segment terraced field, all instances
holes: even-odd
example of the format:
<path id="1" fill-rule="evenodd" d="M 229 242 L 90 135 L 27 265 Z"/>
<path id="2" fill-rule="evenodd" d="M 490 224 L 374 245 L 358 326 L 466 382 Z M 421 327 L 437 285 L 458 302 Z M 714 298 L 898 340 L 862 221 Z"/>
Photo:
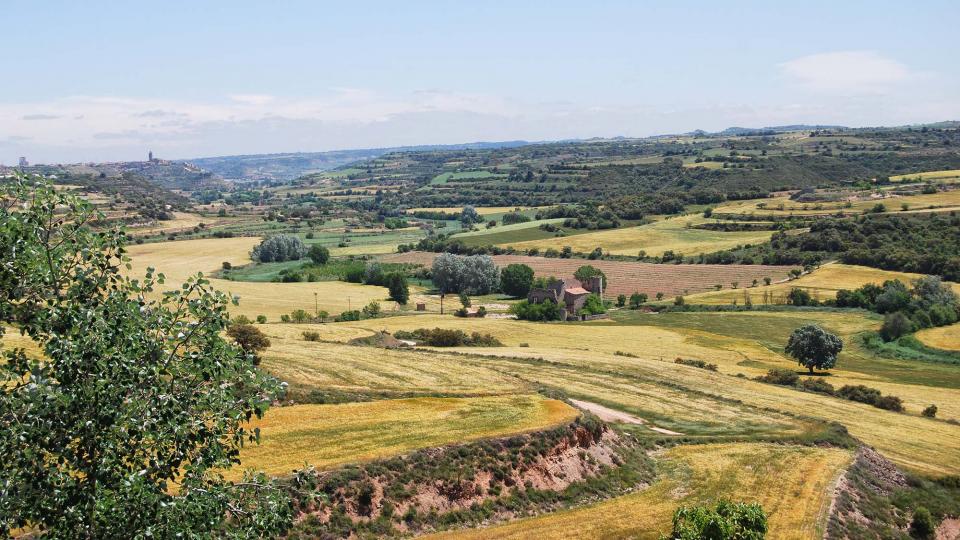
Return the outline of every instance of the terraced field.
<path id="1" fill-rule="evenodd" d="M 578 411 L 562 402 L 533 395 L 506 395 L 480 398 L 421 398 L 332 405 L 297 405 L 270 409 L 263 419 L 252 422 L 249 427 L 261 430 L 261 444 L 244 446 L 240 456 L 242 465 L 229 470 L 225 476 L 234 479 L 241 478 L 244 468 L 261 470 L 271 475 L 285 475 L 309 465 L 321 469 L 396 455 L 423 448 L 441 446 L 489 437 L 494 437 L 547 428 L 572 421 L 579 415 Z"/>
<path id="2" fill-rule="evenodd" d="M 768 539 L 821 539 L 825 528 L 827 511 L 834 486 L 853 456 L 845 450 L 762 444 L 719 444 L 697 446 L 681 446 L 670 449 L 662 457 L 660 476 L 650 488 L 590 506 L 558 512 L 490 528 L 451 532 L 428 537 L 440 539 L 525 539 L 532 536 L 545 539 L 642 538 L 656 539 L 670 531 L 672 513 L 679 505 L 712 504 L 721 497 L 760 503 L 768 515 Z"/>
<path id="3" fill-rule="evenodd" d="M 230 308 L 233 315 L 243 314 L 251 318 L 264 314 L 272 321 L 297 309 L 304 309 L 312 314 L 316 306 L 333 314 L 349 309 L 358 309 L 375 300 L 380 302 L 385 310 L 398 308 L 394 302 L 389 301 L 386 288 L 335 281 L 307 283 L 257 283 L 210 279 L 213 287 L 240 297 L 240 305 Z M 153 267 L 166 275 L 166 287 L 177 287 L 182 282 L 199 271 L 209 273 L 220 268 L 222 262 L 226 261 L 236 266 L 250 263 L 249 251 L 259 242 L 259 238 L 232 238 L 228 239 L 206 239 L 136 245 L 130 247 L 128 253 L 132 260 L 133 269 L 130 274 L 134 276 L 142 275 L 147 267 Z M 418 296 L 423 290 L 415 286 L 411 288 L 411 296 Z"/>
<path id="4" fill-rule="evenodd" d="M 751 282 L 740 281 L 740 289 L 732 289 L 730 282 L 725 282 L 718 279 L 716 283 L 723 285 L 723 290 L 691 295 L 686 298 L 687 303 L 712 305 L 721 304 L 746 304 L 748 297 L 753 305 L 772 304 L 784 304 L 791 289 L 800 288 L 809 292 L 812 297 L 821 301 L 836 297 L 837 290 L 844 289 L 852 290 L 868 283 L 881 284 L 887 280 L 898 279 L 908 284 L 923 275 L 901 272 L 880 270 L 861 266 L 833 263 L 824 265 L 810 273 L 788 282 L 776 283 L 769 286 L 747 287 Z M 953 284 L 954 289 L 960 292 L 960 284 Z"/>
<path id="5" fill-rule="evenodd" d="M 792 267 L 784 266 L 749 265 L 677 265 L 619 261 L 547 258 L 518 255 L 497 255 L 492 257 L 499 266 L 515 263 L 522 263 L 532 267 L 537 277 L 556 277 L 571 278 L 578 267 L 589 264 L 603 270 L 608 279 L 605 292 L 613 295 L 637 292 L 646 293 L 652 298 L 660 291 L 668 298 L 710 290 L 718 283 L 728 285 L 735 280 L 745 287 L 755 279 L 762 282 L 764 277 L 770 277 L 774 282 L 785 279 Z M 430 265 L 437 254 L 420 252 L 408 252 L 383 256 L 382 261 Z"/>
<path id="6" fill-rule="evenodd" d="M 884 197 L 853 201 L 848 204 L 843 201 L 816 203 L 800 203 L 785 196 L 729 202 L 718 206 L 714 210 L 713 216 L 736 215 L 777 216 L 781 217 L 798 216 L 820 216 L 841 213 L 848 215 L 860 214 L 871 210 L 878 204 L 882 204 L 888 212 L 901 212 L 905 203 L 909 211 L 921 211 L 925 210 L 948 211 L 960 208 L 960 190 L 952 190 L 933 194 L 899 195 L 888 194 Z"/>
<path id="7" fill-rule="evenodd" d="M 559 249 L 564 246 L 570 246 L 574 251 L 587 253 L 600 246 L 605 253 L 620 255 L 636 255 L 642 250 L 650 256 L 659 256 L 668 251 L 685 255 L 693 255 L 733 248 L 740 245 L 761 243 L 769 240 L 772 233 L 768 231 L 749 231 L 727 232 L 698 229 L 693 226 L 713 221 L 698 215 L 667 218 L 650 224 L 633 227 L 628 227 L 585 233 L 562 238 L 551 238 L 508 243 L 507 246 L 520 250 L 528 250 L 532 248 L 543 250 L 550 248 Z"/>
<path id="8" fill-rule="evenodd" d="M 916 333 L 916 337 L 925 345 L 932 348 L 951 351 L 960 351 L 960 323 L 952 325 L 936 328 L 931 328 L 922 330 Z"/>

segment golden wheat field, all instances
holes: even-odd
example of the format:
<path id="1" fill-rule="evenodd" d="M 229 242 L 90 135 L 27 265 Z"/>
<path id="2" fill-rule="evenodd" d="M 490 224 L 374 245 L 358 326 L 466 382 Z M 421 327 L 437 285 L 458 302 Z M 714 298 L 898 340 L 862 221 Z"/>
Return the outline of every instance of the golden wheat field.
<path id="1" fill-rule="evenodd" d="M 672 251 L 677 254 L 693 255 L 733 248 L 739 245 L 761 243 L 770 239 L 772 231 L 749 231 L 727 232 L 698 229 L 693 226 L 712 221 L 699 215 L 690 215 L 669 218 L 645 225 L 612 229 L 558 238 L 551 238 L 511 243 L 505 245 L 521 250 L 536 248 L 543 250 L 550 248 L 558 249 L 569 245 L 575 252 L 589 252 L 600 246 L 605 253 L 619 255 L 636 255 L 642 250 L 651 256 L 660 256 L 666 251 Z"/>
<path id="2" fill-rule="evenodd" d="M 270 321 L 277 321 L 281 315 L 300 309 L 313 313 L 315 306 L 332 314 L 351 309 L 359 309 L 371 301 L 379 301 L 384 310 L 397 309 L 396 303 L 388 300 L 387 290 L 382 287 L 376 287 L 338 281 L 328 281 L 308 283 L 258 283 L 211 279 L 213 287 L 240 298 L 239 306 L 230 308 L 233 315 L 243 314 L 251 318 L 261 314 L 266 315 Z M 250 262 L 249 253 L 259 242 L 258 238 L 244 238 L 194 240 L 134 245 L 128 249 L 133 268 L 130 275 L 141 276 L 147 267 L 152 267 L 165 274 L 167 288 L 176 287 L 189 277 L 201 271 L 208 274 L 220 268 L 223 261 L 229 262 L 233 265 L 242 265 Z M 417 296 L 422 290 L 413 285 L 410 295 Z"/>
<path id="3" fill-rule="evenodd" d="M 951 180 L 960 180 L 960 170 L 947 170 L 931 171 L 891 176 L 890 179 L 893 182 L 917 182 L 934 180 L 938 181 Z"/>
<path id="4" fill-rule="evenodd" d="M 585 507 L 562 511 L 488 528 L 438 534 L 429 538 L 460 539 L 525 539 L 533 536 L 546 539 L 643 538 L 655 539 L 670 532 L 672 512 L 680 505 L 713 504 L 721 497 L 761 504 L 767 513 L 769 529 L 767 537 L 773 539 L 813 539 L 822 537 L 832 492 L 837 481 L 853 457 L 846 450 L 763 444 L 740 443 L 672 447 L 661 456 L 660 475 L 650 488 Z"/>
<path id="5" fill-rule="evenodd" d="M 504 395 L 478 398 L 420 398 L 325 405 L 299 405 L 271 408 L 264 417 L 251 423 L 249 429 L 260 429 L 261 444 L 247 444 L 240 453 L 241 465 L 228 471 L 226 476 L 235 479 L 241 477 L 245 468 L 261 470 L 271 475 L 283 475 L 308 466 L 324 469 L 347 463 L 354 463 L 406 453 L 413 450 L 542 429 L 573 421 L 580 413 L 561 401 L 546 399 L 536 395 Z"/>
<path id="6" fill-rule="evenodd" d="M 844 289 L 852 290 L 869 283 L 881 285 L 884 281 L 898 279 L 907 284 L 923 276 L 919 274 L 881 270 L 867 267 L 834 263 L 826 264 L 795 280 L 777 283 L 767 286 L 748 287 L 741 282 L 739 289 L 733 289 L 731 284 L 720 283 L 726 288 L 716 291 L 695 294 L 685 297 L 686 302 L 692 304 L 731 304 L 746 305 L 748 297 L 753 305 L 774 304 L 786 304 L 789 292 L 794 288 L 800 288 L 809 292 L 813 298 L 821 301 L 835 298 L 837 290 Z M 960 291 L 960 284 L 951 284 L 955 291 Z"/>
<path id="7" fill-rule="evenodd" d="M 953 351 L 960 351 L 960 323 L 948 326 L 925 329 L 916 333 L 916 337 L 925 345 L 937 349 Z"/>
<path id="8" fill-rule="evenodd" d="M 908 210 L 917 211 L 928 209 L 943 211 L 952 210 L 960 207 L 960 190 L 950 190 L 932 194 L 894 195 L 887 193 L 883 197 L 869 198 L 849 202 L 837 201 L 818 203 L 806 203 L 794 201 L 787 196 L 729 202 L 714 208 L 714 216 L 741 214 L 763 216 L 811 216 L 835 214 L 842 212 L 847 215 L 853 215 L 872 210 L 878 204 L 882 204 L 888 212 L 901 212 L 905 203 Z"/>
<path id="9" fill-rule="evenodd" d="M 479 206 L 475 208 L 479 215 L 483 216 L 510 212 L 516 210 L 533 210 L 543 208 L 548 208 L 548 206 L 524 206 L 520 207 L 508 206 L 484 207 Z M 451 214 L 459 214 L 463 209 L 462 205 L 459 207 L 423 207 L 411 208 L 406 211 L 411 214 L 419 211 L 431 212 L 441 212 Z"/>

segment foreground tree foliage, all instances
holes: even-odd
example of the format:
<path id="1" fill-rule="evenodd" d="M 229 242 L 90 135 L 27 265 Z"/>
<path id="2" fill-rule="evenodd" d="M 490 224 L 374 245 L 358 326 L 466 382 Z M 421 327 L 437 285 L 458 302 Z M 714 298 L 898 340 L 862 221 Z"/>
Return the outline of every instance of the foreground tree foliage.
<path id="1" fill-rule="evenodd" d="M 90 225 L 100 218 L 84 200 L 58 192 L 42 181 L 18 177 L 0 191 L 0 331 L 20 331 L 40 345 L 44 358 L 32 358 L 22 349 L 5 349 L 0 369 L 0 537 L 22 528 L 51 538 L 234 537 L 272 536 L 283 531 L 291 521 L 292 507 L 288 499 L 260 474 L 235 484 L 225 482 L 215 471 L 237 463 L 240 446 L 259 437 L 243 427 L 250 418 L 262 415 L 282 387 L 253 366 L 252 358 L 220 336 L 228 321 L 228 298 L 200 276 L 161 296 L 151 292 L 163 283 L 162 275 L 149 270 L 142 280 L 123 276 L 125 234 L 119 230 L 94 231 Z"/>

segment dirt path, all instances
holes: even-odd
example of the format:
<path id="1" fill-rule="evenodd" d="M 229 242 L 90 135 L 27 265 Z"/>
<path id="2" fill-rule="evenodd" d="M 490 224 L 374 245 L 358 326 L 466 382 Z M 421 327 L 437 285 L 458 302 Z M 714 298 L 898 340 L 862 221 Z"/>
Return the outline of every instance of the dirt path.
<path id="1" fill-rule="evenodd" d="M 960 519 L 956 518 L 945 518 L 937 529 L 936 532 L 936 540 L 957 540 L 960 536 Z"/>
<path id="2" fill-rule="evenodd" d="M 671 435 L 682 435 L 681 433 L 654 426 L 649 424 L 643 419 L 624 412 L 609 408 L 599 404 L 570 398 L 570 402 L 580 409 L 587 411 L 608 422 L 614 422 L 644 425 L 651 430 L 662 434 Z"/>

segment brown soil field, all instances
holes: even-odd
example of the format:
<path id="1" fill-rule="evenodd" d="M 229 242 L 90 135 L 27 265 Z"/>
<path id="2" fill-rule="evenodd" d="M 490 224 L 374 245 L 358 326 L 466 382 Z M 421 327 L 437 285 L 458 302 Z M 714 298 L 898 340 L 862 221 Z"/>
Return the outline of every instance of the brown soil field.
<path id="1" fill-rule="evenodd" d="M 609 283 L 606 292 L 613 295 L 639 292 L 649 294 L 651 301 L 656 293 L 661 292 L 668 298 L 675 296 L 714 290 L 715 284 L 722 284 L 725 289 L 730 288 L 733 281 L 738 281 L 741 288 L 749 286 L 754 279 L 762 282 L 764 277 L 770 277 L 774 282 L 786 279 L 791 266 L 658 264 L 637 262 L 549 258 L 518 255 L 498 255 L 492 257 L 497 265 L 502 267 L 514 263 L 526 264 L 533 268 L 537 277 L 553 276 L 570 279 L 578 267 L 589 264 L 600 269 L 607 275 Z M 409 252 L 386 255 L 380 259 L 386 262 L 398 262 L 418 264 L 429 266 L 438 254 L 426 252 Z"/>

